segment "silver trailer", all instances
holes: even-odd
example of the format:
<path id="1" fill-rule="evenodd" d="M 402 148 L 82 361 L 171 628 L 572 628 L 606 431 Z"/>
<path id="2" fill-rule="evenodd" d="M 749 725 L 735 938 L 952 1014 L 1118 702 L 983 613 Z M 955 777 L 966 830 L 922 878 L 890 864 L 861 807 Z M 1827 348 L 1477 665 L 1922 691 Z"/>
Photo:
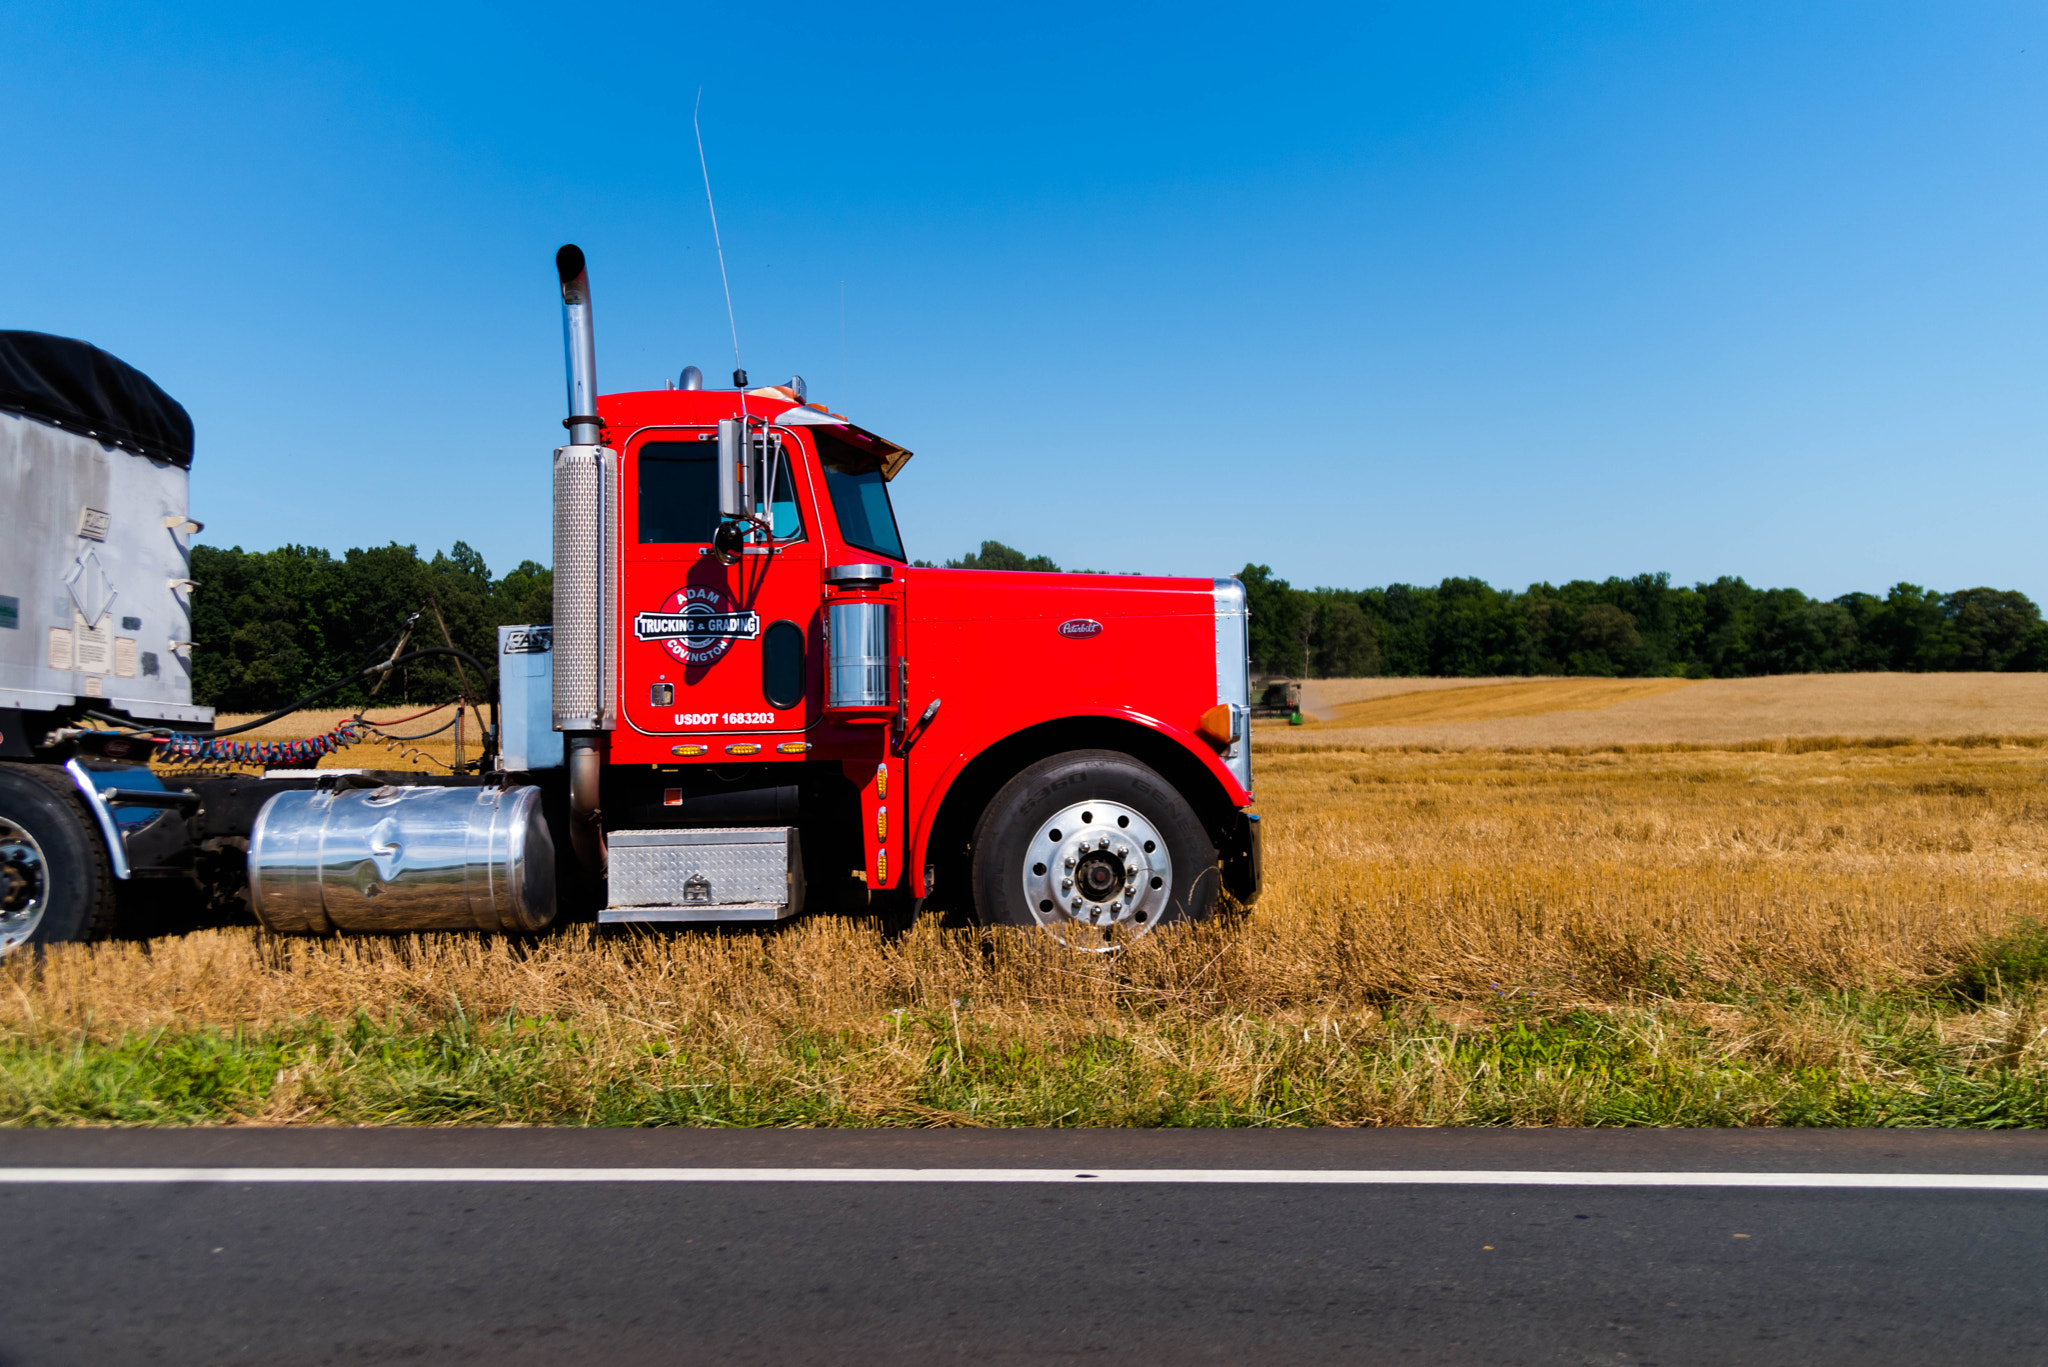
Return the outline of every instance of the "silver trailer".
<path id="1" fill-rule="evenodd" d="M 139 373 L 86 344 L 39 334 L 0 333 L 0 488 L 8 492 L 5 535 L 0 537 L 0 709 L 52 714 L 84 706 L 145 720 L 205 724 L 213 713 L 192 703 L 190 540 L 200 526 L 189 518 L 190 425 L 181 407 Z"/>

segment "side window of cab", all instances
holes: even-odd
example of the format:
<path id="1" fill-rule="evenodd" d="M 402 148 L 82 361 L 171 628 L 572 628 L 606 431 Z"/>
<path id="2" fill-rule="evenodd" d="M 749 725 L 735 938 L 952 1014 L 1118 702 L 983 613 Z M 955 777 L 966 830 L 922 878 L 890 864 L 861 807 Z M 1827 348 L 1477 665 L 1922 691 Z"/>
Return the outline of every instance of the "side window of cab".
<path id="1" fill-rule="evenodd" d="M 710 544 L 719 522 L 718 460 L 716 440 L 650 440 L 640 445 L 637 461 L 638 542 L 643 545 Z M 795 491 L 793 465 L 799 452 L 790 442 L 778 467 L 772 502 L 773 528 L 776 541 L 801 541 L 804 529 Z"/>
<path id="2" fill-rule="evenodd" d="M 637 540 L 642 544 L 674 544 L 709 543 L 718 523 L 717 452 L 716 442 L 691 440 L 656 440 L 643 443 L 638 453 L 637 496 L 638 517 Z"/>

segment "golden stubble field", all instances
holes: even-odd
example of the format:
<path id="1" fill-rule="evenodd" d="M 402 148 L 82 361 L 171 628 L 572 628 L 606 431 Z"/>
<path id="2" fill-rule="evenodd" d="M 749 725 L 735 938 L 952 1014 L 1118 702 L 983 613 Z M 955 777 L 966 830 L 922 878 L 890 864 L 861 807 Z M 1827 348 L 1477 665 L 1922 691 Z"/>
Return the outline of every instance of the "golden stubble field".
<path id="1" fill-rule="evenodd" d="M 404 772 L 446 773 L 458 758 L 473 761 L 478 757 L 483 730 L 476 708 L 466 708 L 459 720 L 452 705 L 421 716 L 424 707 L 400 705 L 362 709 L 365 720 L 374 725 L 363 729 L 360 742 L 321 758 L 317 767 L 330 769 L 357 768 Z M 357 715 L 357 709 L 307 710 L 234 736 L 232 741 L 251 744 L 302 739 L 327 733 Z M 270 766 L 257 762 L 231 763 L 208 761 L 198 767 L 234 769 L 255 774 Z M 255 720 L 260 714 L 220 714 L 213 725 L 221 729 Z M 161 761 L 155 766 L 166 772 L 191 766 Z"/>
<path id="2" fill-rule="evenodd" d="M 1340 749 L 1259 753 L 1257 786 L 1267 834 L 1267 893 L 1252 911 L 1151 939 L 1111 961 L 1065 953 L 1032 935 L 921 923 L 893 939 L 868 922 L 812 918 L 771 933 L 600 934 L 581 926 L 525 944 L 460 937 L 280 942 L 237 927 L 149 943 L 70 948 L 0 966 L 0 1032 L 42 1067 L 0 1082 L 0 1115 L 33 1121 L 151 1118 L 149 1104 L 62 1102 L 65 1052 L 210 1030 L 253 1041 L 290 1039 L 268 1082 L 209 1118 L 849 1124 L 1094 1123 L 1772 1123 L 1815 1117 L 1874 1123 L 1839 1097 L 1929 1096 L 1926 1071 L 2039 1082 L 2048 1011 L 2029 986 L 1950 1010 L 1925 995 L 1988 940 L 2042 917 L 2048 854 L 2048 750 L 2026 736 L 1945 743 L 1751 742 L 1751 749 L 1638 748 L 1577 753 Z M 472 1081 L 450 1094 L 444 1063 L 392 1065 L 413 1040 L 467 1038 Z"/>
<path id="3" fill-rule="evenodd" d="M 1692 681 L 1669 679 L 1362 679 L 1309 681 L 1302 686 L 1306 727 L 1261 722 L 1259 738 L 1273 745 L 1319 744 L 1359 748 L 1538 748 L 1686 744 L 1712 747 L 1788 738 L 1871 737 L 1960 739 L 1975 736 L 2048 736 L 2048 674 L 1906 674 L 1873 673 Z"/>

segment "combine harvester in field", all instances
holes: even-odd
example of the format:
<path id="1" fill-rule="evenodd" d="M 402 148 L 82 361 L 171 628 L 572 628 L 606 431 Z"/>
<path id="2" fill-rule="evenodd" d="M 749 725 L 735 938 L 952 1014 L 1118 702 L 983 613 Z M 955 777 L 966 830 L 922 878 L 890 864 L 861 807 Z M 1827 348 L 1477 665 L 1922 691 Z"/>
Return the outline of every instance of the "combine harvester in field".
<path id="1" fill-rule="evenodd" d="M 807 400 L 803 384 L 708 390 L 693 366 L 668 390 L 598 396 L 584 255 L 572 245 L 557 254 L 569 356 L 569 443 L 554 452 L 554 623 L 500 629 L 495 718 L 482 760 L 445 776 L 299 767 L 255 776 L 148 764 L 154 758 L 229 753 L 191 697 L 189 418 L 147 377 L 84 342 L 0 332 L 0 477 L 10 494 L 9 535 L 0 549 L 0 949 L 94 938 L 162 880 L 245 894 L 258 921 L 275 932 L 544 929 L 566 908 L 608 922 L 776 922 L 805 910 L 910 909 L 941 895 L 987 924 L 1034 925 L 1079 948 L 1112 949 L 1167 923 L 1208 917 L 1223 890 L 1249 904 L 1259 891 L 1259 833 L 1251 802 L 1246 599 L 1238 581 L 943 570 L 908 565 L 887 490 L 912 453 Z M 461 652 L 438 646 L 382 660 L 295 703 L 295 709 L 419 657 Z M 1084 489 L 1073 507 L 1083 519 L 1115 515 Z"/>

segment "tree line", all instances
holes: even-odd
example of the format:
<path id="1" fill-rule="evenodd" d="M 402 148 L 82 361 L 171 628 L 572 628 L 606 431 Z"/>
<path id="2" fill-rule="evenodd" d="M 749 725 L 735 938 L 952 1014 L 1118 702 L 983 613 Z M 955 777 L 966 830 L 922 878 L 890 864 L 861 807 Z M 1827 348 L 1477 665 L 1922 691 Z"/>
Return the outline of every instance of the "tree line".
<path id="1" fill-rule="evenodd" d="M 1294 588 L 1263 564 L 1241 570 L 1252 612 L 1250 649 L 1255 672 L 1311 677 L 1563 675 L 1718 678 L 1813 672 L 1884 671 L 2032 671 L 2048 667 L 2048 629 L 2036 604 L 2017 591 L 1976 588 L 1945 592 L 1902 582 L 1881 595 L 1858 592 L 1821 600 L 1790 588 L 1756 588 L 1736 576 L 1683 587 L 1661 573 L 1499 590 L 1476 578 L 1448 578 L 1434 586 L 1395 584 L 1362 590 Z"/>
<path id="2" fill-rule="evenodd" d="M 1241 570 L 1252 612 L 1250 650 L 1254 672 L 1300 677 L 1557 675 L 1725 677 L 1839 671 L 2041 670 L 2048 667 L 2048 629 L 2036 604 L 2018 591 L 1977 588 L 1943 592 L 1909 584 L 1822 600 L 1788 588 L 1759 589 L 1736 577 L 1683 587 L 1663 573 L 1499 590 L 1473 577 L 1366 589 L 1296 589 L 1263 564 Z M 460 541 L 429 559 L 407 544 L 331 553 L 297 544 L 261 552 L 194 546 L 194 701 L 228 712 L 261 711 L 283 705 L 392 651 L 393 638 L 416 611 L 410 646 L 453 644 L 488 662 L 499 625 L 552 622 L 552 573 L 530 559 L 498 578 L 474 549 Z M 440 702 L 459 692 L 458 669 L 445 656 L 397 670 L 374 695 L 368 681 L 341 691 L 333 704 Z M 944 563 L 949 568 L 1057 571 L 1053 560 L 985 540 L 977 550 Z"/>
<path id="3" fill-rule="evenodd" d="M 493 577 L 481 555 L 461 541 L 425 560 L 412 545 L 349 550 L 339 558 L 320 548 L 290 545 L 263 552 L 193 546 L 194 701 L 227 712 L 265 711 L 284 705 L 393 651 L 394 639 L 416 611 L 407 648 L 453 644 L 489 664 L 496 653 L 496 628 L 502 624 L 546 624 L 552 621 L 552 571 L 530 560 L 501 577 Z M 373 694 L 374 680 L 350 685 L 321 706 L 445 701 L 462 691 L 455 661 L 441 656 L 395 670 Z M 466 668 L 471 696 L 482 691 L 473 669 Z"/>

